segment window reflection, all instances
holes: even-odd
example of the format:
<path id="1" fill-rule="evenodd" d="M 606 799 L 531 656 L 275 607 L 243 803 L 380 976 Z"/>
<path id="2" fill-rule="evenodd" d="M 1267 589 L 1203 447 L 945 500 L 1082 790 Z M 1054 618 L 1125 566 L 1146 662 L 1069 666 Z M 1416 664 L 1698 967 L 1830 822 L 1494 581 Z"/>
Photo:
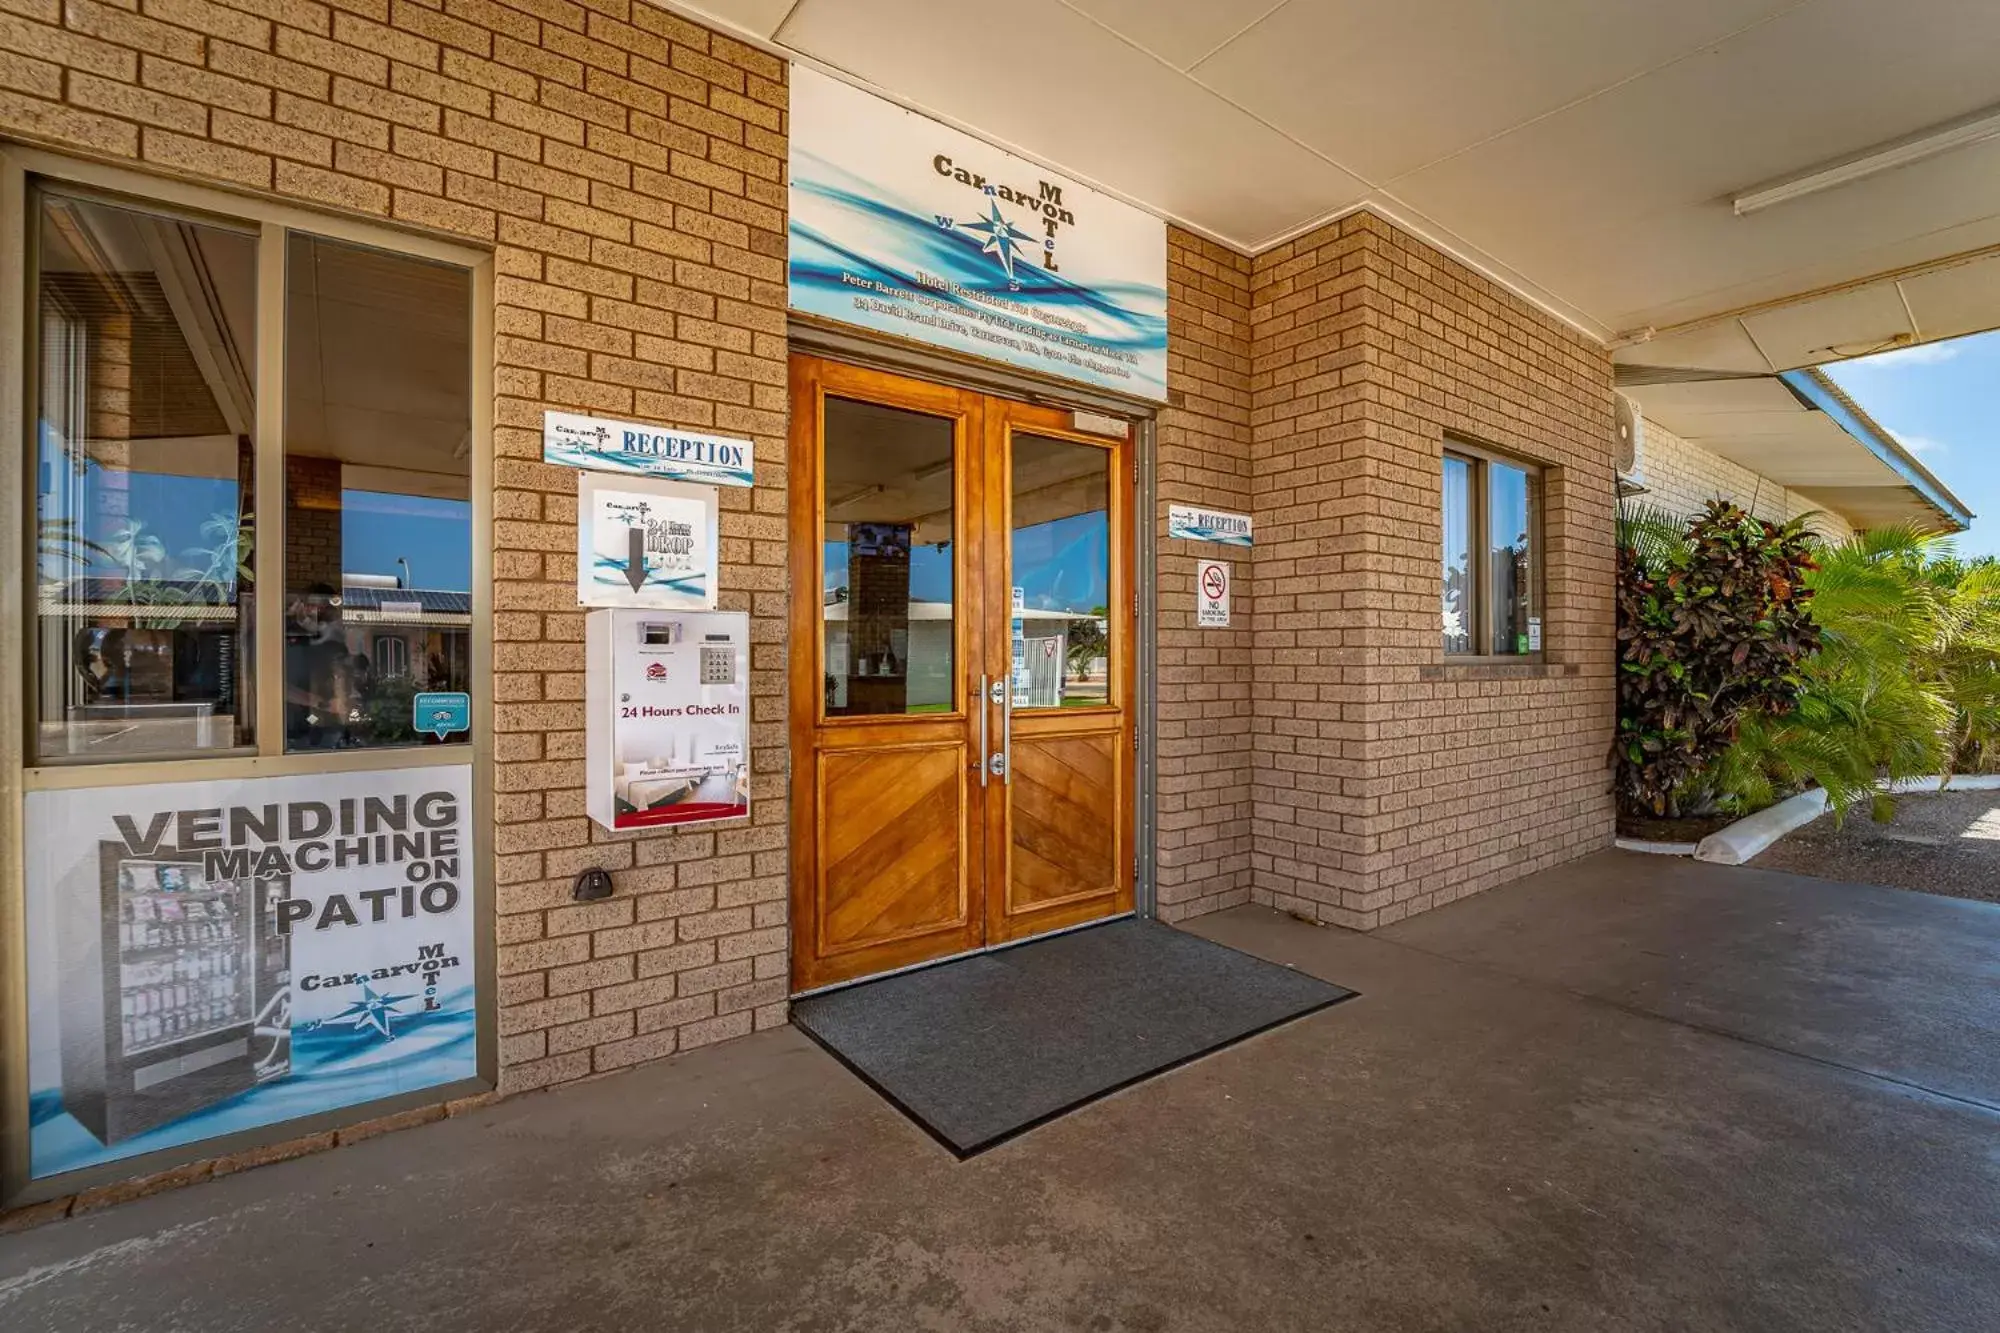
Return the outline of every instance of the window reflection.
<path id="1" fill-rule="evenodd" d="M 466 270 L 294 233 L 287 254 L 285 449 L 285 725 L 288 750 L 416 745 L 437 740 L 414 727 L 413 706 L 418 691 L 470 691 L 471 561 L 470 277 Z"/>
<path id="2" fill-rule="evenodd" d="M 1491 651 L 1497 655 L 1527 654 L 1540 648 L 1537 636 L 1531 633 L 1530 618 L 1535 615 L 1532 593 L 1532 480 L 1524 470 L 1496 462 L 1488 463 L 1488 533 L 1493 624 Z"/>
<path id="3" fill-rule="evenodd" d="M 823 548 L 824 705 L 828 717 L 951 711 L 954 699 L 955 440 L 952 422 L 901 409 L 830 397 L 825 402 L 823 475 L 825 498 Z"/>
<path id="4" fill-rule="evenodd" d="M 37 204 L 37 397 L 35 594 L 38 602 L 37 751 L 44 758 L 122 758 L 251 744 L 253 708 L 245 670 L 251 658 L 252 434 L 255 418 L 255 238 L 225 228 L 50 194 Z"/>
<path id="5" fill-rule="evenodd" d="M 1109 703 L 1110 454 L 1090 445 L 1023 433 L 1011 437 L 1011 506 L 1012 652 L 1015 707 L 1023 708 L 1091 706 Z"/>
<path id="6" fill-rule="evenodd" d="M 1471 554 L 1473 465 L 1467 460 L 1446 454 L 1443 461 L 1443 575 L 1442 628 L 1445 653 L 1465 654 L 1473 651 L 1473 605 L 1475 597 Z"/>

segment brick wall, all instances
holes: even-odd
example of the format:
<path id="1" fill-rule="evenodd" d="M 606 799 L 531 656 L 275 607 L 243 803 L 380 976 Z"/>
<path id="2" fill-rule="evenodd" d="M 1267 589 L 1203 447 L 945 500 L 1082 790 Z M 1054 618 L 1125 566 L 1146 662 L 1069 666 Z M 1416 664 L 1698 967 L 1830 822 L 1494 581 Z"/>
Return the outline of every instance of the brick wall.
<path id="1" fill-rule="evenodd" d="M 1641 469 L 1647 490 L 1639 500 L 1683 514 L 1697 514 L 1713 497 L 1730 500 L 1759 518 L 1782 522 L 1817 510 L 1812 528 L 1836 541 L 1853 535 L 1853 525 L 1842 516 L 1750 468 L 1683 439 L 1649 419 L 1643 429 Z"/>
<path id="2" fill-rule="evenodd" d="M 339 595 L 344 585 L 341 460 L 289 453 L 285 456 L 284 575 L 288 592 L 308 592 L 317 588 Z"/>
<path id="3" fill-rule="evenodd" d="M 494 572 L 499 998 L 503 1091 L 574 1079 L 784 1020 L 786 817 L 784 784 L 785 66 L 638 0 L 118 0 L 0 0 L 0 134 L 418 227 L 494 248 L 496 270 Z M 574 607 L 575 473 L 540 464 L 540 418 L 546 407 L 604 412 L 753 437 L 759 462 L 755 490 L 723 489 L 721 605 L 753 613 L 753 822 L 722 831 L 609 838 L 584 816 L 582 615 Z M 592 863 L 612 869 L 619 893 L 605 902 L 570 904 L 570 877 Z"/>
<path id="4" fill-rule="evenodd" d="M 1168 405 L 1156 421 L 1158 655 L 1157 726 L 1157 902 L 1162 917 L 1173 921 L 1246 902 L 1250 886 L 1250 717 L 1252 681 L 1248 552 L 1165 538 L 1168 503 L 1198 504 L 1237 513 L 1251 508 L 1249 306 L 1251 261 L 1180 229 L 1169 229 Z M 1195 628 L 1195 569 L 1198 558 L 1221 555 L 1236 566 L 1231 628 Z"/>
<path id="5" fill-rule="evenodd" d="M 1257 257 L 1252 286 L 1253 489 L 1256 515 L 1253 897 L 1333 923 L 1368 929 L 1608 845 L 1613 829 L 1605 761 L 1612 727 L 1612 404 L 1609 354 L 1574 331 L 1373 215 L 1357 214 Z M 1440 629 L 1441 451 L 1448 435 L 1544 465 L 1544 665 L 1445 665 Z"/>

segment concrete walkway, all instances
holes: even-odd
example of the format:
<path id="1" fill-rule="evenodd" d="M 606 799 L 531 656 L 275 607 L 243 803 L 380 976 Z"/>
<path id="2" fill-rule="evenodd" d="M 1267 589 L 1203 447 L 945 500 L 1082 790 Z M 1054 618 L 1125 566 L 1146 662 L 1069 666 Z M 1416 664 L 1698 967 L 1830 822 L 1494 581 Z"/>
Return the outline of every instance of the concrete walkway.
<path id="1" fill-rule="evenodd" d="M 2000 906 L 1610 853 L 1363 938 L 1249 908 L 1199 922 L 1202 933 L 1361 989 L 1358 998 L 1100 1102 L 961 1164 L 794 1032 L 780 1030 L 654 1066 L 0 1240 L 0 1326 L 13 1333 L 60 1329 L 799 1330 L 1681 1330 L 1992 1329 L 2000 1318 Z"/>

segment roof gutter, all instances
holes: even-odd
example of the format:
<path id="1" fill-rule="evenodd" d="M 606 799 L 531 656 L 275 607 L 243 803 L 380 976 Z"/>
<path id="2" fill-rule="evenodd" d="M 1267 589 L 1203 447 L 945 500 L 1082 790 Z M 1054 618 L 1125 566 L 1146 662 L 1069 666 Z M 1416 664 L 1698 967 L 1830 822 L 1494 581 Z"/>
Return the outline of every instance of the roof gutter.
<path id="1" fill-rule="evenodd" d="M 1826 414 L 1960 531 L 1968 528 L 1974 515 L 1971 510 L 1942 484 L 1909 451 L 1816 367 L 1778 372 L 1778 379 L 1808 407 Z"/>

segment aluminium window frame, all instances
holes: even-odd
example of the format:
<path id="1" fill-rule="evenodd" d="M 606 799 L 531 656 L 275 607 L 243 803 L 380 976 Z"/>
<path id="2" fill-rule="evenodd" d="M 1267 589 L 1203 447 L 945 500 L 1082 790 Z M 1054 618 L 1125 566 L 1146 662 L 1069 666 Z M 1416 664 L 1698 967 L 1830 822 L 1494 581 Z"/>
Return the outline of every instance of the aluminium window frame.
<path id="1" fill-rule="evenodd" d="M 0 677 L 7 698 L 0 705 L 0 1208 L 24 1205 L 99 1185 L 488 1091 L 497 1083 L 493 750 L 493 571 L 494 259 L 490 249 L 413 229 L 321 211 L 262 194 L 88 161 L 0 139 L 0 478 L 15 478 L 0 495 Z M 36 1180 L 30 1172 L 25 793 L 455 765 L 470 768 L 474 977 L 478 1005 L 476 1077 L 201 1140 Z M 39 377 L 28 374 L 39 354 L 38 304 L 27 283 L 35 270 L 33 208 L 43 191 L 257 234 L 253 493 L 258 525 L 253 596 L 254 745 L 108 761 L 36 756 L 29 733 L 39 730 L 36 673 L 40 650 L 34 598 L 27 596 L 34 546 L 31 428 Z M 284 362 L 287 236 L 295 232 L 462 268 L 469 273 L 472 545 L 470 679 L 485 697 L 474 706 L 469 740 L 456 744 L 287 753 L 284 732 Z"/>
<path id="2" fill-rule="evenodd" d="M 1437 474 L 1440 479 L 1440 580 L 1443 567 L 1442 479 L 1445 460 L 1453 458 L 1470 465 L 1469 546 L 1472 569 L 1471 608 L 1475 651 L 1455 653 L 1444 648 L 1442 632 L 1438 641 L 1441 660 L 1445 666 L 1533 666 L 1548 662 L 1549 641 L 1546 626 L 1547 548 L 1545 538 L 1545 515 L 1550 467 L 1535 461 L 1474 444 L 1458 436 L 1444 437 Z M 1529 533 L 1531 618 L 1544 620 L 1543 647 L 1524 653 L 1496 653 L 1492 651 L 1494 602 L 1490 536 L 1491 512 L 1490 470 L 1496 463 L 1525 473 L 1529 481 Z"/>

